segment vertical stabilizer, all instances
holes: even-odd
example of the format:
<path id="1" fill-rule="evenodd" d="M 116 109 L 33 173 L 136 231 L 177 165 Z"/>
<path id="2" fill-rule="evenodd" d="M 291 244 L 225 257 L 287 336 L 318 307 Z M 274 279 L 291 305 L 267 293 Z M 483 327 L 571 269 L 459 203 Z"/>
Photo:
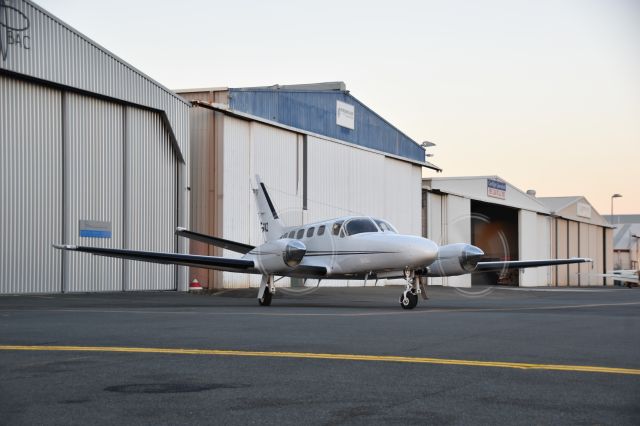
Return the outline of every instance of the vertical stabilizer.
<path id="1" fill-rule="evenodd" d="M 254 191 L 257 203 L 259 220 L 261 228 L 265 241 L 272 241 L 280 238 L 284 231 L 284 225 L 279 217 L 274 205 L 267 191 L 266 187 L 258 175 L 255 176 L 257 187 Z"/>

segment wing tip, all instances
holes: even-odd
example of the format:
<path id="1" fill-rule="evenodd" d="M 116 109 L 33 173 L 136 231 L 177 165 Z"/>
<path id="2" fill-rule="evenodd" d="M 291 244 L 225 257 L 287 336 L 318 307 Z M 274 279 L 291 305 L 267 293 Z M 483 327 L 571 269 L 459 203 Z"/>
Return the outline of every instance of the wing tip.
<path id="1" fill-rule="evenodd" d="M 60 250 L 77 250 L 77 246 L 76 245 L 64 244 L 54 244 L 56 243 L 52 244 L 53 247 Z"/>

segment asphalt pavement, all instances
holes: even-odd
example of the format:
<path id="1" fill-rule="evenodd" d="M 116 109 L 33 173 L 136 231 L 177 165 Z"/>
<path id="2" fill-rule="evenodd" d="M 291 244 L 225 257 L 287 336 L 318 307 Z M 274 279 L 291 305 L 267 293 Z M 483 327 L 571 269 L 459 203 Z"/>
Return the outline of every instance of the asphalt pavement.
<path id="1" fill-rule="evenodd" d="M 324 425 L 353 424 L 640 424 L 640 289 L 612 288 L 552 289 L 522 289 L 483 287 L 462 291 L 451 288 L 429 287 L 429 299 L 410 312 L 399 308 L 400 287 L 371 288 L 323 288 L 307 294 L 278 292 L 270 307 L 258 307 L 254 289 L 197 295 L 171 292 L 13 296 L 0 296 L 0 424 L 311 424 Z"/>

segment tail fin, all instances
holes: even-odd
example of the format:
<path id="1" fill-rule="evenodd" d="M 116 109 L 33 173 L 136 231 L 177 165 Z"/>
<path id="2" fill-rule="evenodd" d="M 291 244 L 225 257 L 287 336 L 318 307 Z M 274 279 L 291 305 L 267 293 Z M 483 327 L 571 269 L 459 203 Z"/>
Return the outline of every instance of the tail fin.
<path id="1" fill-rule="evenodd" d="M 254 191 L 256 198 L 258 209 L 258 213 L 260 224 L 265 240 L 266 241 L 271 241 L 279 239 L 284 231 L 285 226 L 279 217 L 272 201 L 268 193 L 264 184 L 258 175 L 256 175 L 256 181 L 257 187 Z"/>

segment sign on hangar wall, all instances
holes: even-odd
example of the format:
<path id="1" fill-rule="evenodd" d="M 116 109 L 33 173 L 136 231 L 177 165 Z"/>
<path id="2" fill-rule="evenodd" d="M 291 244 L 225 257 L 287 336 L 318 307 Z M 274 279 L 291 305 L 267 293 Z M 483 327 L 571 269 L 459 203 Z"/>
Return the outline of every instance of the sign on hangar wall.
<path id="1" fill-rule="evenodd" d="M 493 179 L 487 179 L 487 195 L 490 197 L 496 198 L 504 200 L 506 196 L 506 191 L 507 187 L 506 183 Z"/>
<path id="2" fill-rule="evenodd" d="M 352 130 L 356 129 L 355 128 L 355 111 L 354 106 L 340 101 L 336 101 L 336 124 L 342 127 L 348 128 Z"/>

